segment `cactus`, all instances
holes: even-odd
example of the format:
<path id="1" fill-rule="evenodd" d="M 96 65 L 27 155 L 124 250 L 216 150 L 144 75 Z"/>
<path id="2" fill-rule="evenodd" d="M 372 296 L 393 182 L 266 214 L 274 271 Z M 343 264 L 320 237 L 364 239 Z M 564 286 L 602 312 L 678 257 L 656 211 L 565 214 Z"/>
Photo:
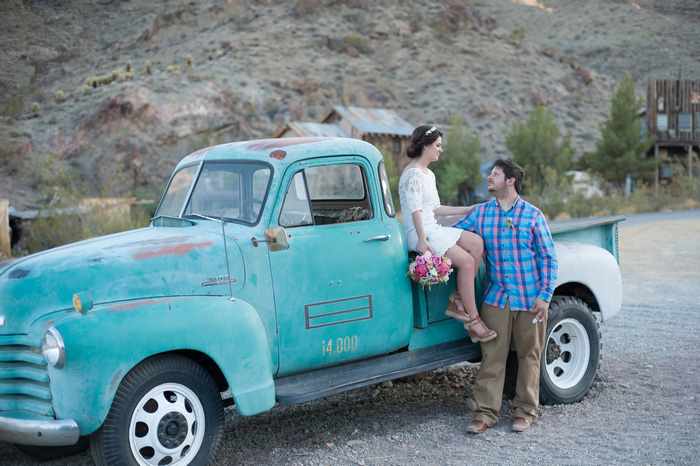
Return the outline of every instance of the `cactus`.
<path id="1" fill-rule="evenodd" d="M 188 54 L 186 58 L 187 62 L 187 71 L 191 71 L 194 70 L 194 63 L 193 58 L 191 54 Z"/>
<path id="2" fill-rule="evenodd" d="M 58 90 L 55 94 L 54 97 L 57 102 L 63 102 L 65 99 L 65 95 L 63 91 L 62 90 Z"/>
<path id="3" fill-rule="evenodd" d="M 128 60 L 126 63 L 126 71 L 127 73 L 132 71 L 132 64 L 131 60 Z"/>
<path id="4" fill-rule="evenodd" d="M 152 73 L 151 64 L 150 60 L 148 61 L 146 61 L 145 68 L 145 72 L 146 74 L 150 74 Z"/>
<path id="5" fill-rule="evenodd" d="M 40 108 L 40 106 L 38 102 L 33 102 L 30 107 L 30 111 L 33 112 L 38 112 Z"/>

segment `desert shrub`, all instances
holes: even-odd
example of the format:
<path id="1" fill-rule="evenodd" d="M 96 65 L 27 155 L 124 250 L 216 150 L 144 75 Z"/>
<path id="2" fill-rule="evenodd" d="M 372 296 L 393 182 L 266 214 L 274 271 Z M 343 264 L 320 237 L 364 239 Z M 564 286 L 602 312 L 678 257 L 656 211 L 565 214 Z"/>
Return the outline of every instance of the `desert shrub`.
<path id="1" fill-rule="evenodd" d="M 26 252 L 32 253 L 85 239 L 147 226 L 150 220 L 150 212 L 144 208 L 131 210 L 129 200 L 132 196 L 127 189 L 126 176 L 118 165 L 112 168 L 111 175 L 104 183 L 101 197 L 110 199 L 90 199 L 87 185 L 80 182 L 77 173 L 60 165 L 55 156 L 50 155 L 37 175 L 43 194 L 47 196 L 47 201 L 40 210 L 38 215 L 26 228 Z"/>
<path id="2" fill-rule="evenodd" d="M 28 97 L 28 93 L 20 87 L 16 86 L 17 87 L 8 89 L 2 101 L 2 106 L 0 106 L 0 114 L 11 117 L 15 117 L 25 112 L 25 103 Z"/>

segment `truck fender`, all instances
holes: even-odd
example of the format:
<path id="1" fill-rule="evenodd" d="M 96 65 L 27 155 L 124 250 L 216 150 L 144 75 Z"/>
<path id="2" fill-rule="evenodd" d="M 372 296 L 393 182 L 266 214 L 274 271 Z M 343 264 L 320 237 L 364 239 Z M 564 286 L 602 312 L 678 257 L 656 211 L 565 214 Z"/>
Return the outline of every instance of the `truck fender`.
<path id="1" fill-rule="evenodd" d="M 241 300 L 232 301 L 227 297 L 179 297 L 132 301 L 101 305 L 84 313 L 73 312 L 53 324 L 63 335 L 66 355 L 65 366 L 60 369 L 49 367 L 55 414 L 60 419 L 74 419 L 79 426 L 81 435 L 90 434 L 100 426 L 106 417 L 117 389 L 125 375 L 143 360 L 155 355 L 182 350 L 198 351 L 211 358 L 222 371 L 230 387 L 233 398 L 241 415 L 252 415 L 269 409 L 276 404 L 270 350 L 264 326 L 256 310 L 248 303 Z"/>
<path id="2" fill-rule="evenodd" d="M 555 242 L 555 246 L 558 262 L 558 277 L 556 282 L 555 289 L 569 283 L 579 283 L 591 290 L 600 309 L 601 320 L 604 321 L 614 316 L 620 311 L 622 303 L 622 283 L 620 269 L 615 257 L 605 249 L 592 245 L 579 243 Z"/>

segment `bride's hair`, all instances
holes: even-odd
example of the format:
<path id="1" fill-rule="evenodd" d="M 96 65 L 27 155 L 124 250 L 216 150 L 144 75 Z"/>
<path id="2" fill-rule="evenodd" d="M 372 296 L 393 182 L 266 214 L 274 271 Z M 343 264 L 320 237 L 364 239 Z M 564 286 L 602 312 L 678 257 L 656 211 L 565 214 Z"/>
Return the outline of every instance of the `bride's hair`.
<path id="1" fill-rule="evenodd" d="M 407 156 L 410 158 L 416 158 L 421 156 L 423 151 L 424 146 L 432 144 L 440 137 L 442 136 L 442 132 L 434 126 L 428 125 L 423 125 L 418 127 L 413 131 L 411 141 L 407 149 Z"/>

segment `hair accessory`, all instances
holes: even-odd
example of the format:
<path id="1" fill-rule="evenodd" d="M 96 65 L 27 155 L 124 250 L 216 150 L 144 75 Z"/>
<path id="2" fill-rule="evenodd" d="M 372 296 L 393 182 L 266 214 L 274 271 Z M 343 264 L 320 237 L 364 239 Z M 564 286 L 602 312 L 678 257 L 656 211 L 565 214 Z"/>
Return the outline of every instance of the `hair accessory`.
<path id="1" fill-rule="evenodd" d="M 424 136 L 426 136 L 432 133 L 438 129 L 434 126 L 425 132 Z"/>

